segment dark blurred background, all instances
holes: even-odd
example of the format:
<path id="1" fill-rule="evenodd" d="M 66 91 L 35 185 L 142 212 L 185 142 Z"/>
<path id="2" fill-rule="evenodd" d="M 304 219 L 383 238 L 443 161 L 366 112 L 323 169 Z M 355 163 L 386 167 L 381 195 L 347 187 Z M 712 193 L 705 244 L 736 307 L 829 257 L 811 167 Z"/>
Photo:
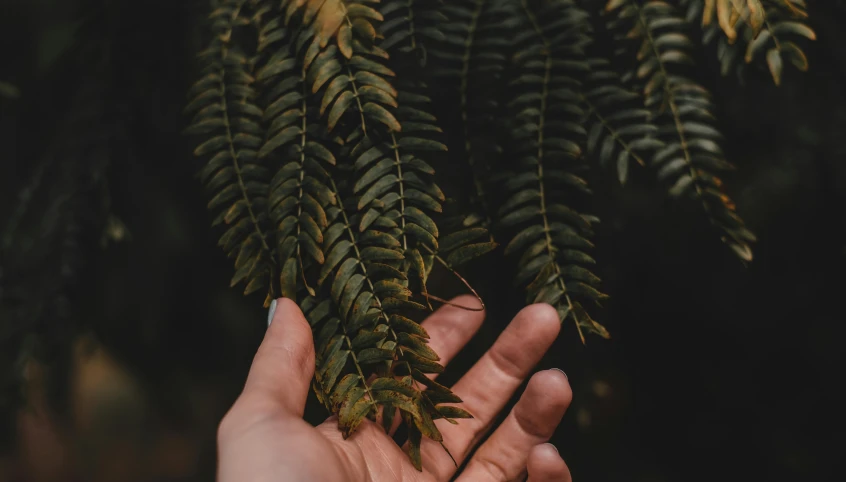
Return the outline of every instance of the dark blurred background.
<path id="1" fill-rule="evenodd" d="M 228 287 L 232 266 L 217 247 L 204 192 L 194 175 L 201 162 L 191 156 L 192 140 L 183 137 L 185 92 L 196 74 L 194 55 L 203 45 L 202 21 L 207 0 L 0 0 L 0 102 L 0 296 L 4 305 L 0 313 L 0 481 L 210 481 L 214 478 L 216 424 L 237 395 L 266 324 L 261 297 L 246 298 Z M 538 368 L 558 367 L 569 373 L 575 401 L 552 441 L 567 460 L 577 481 L 836 480 L 836 469 L 845 449 L 842 384 L 846 255 L 846 16 L 838 1 L 809 2 L 818 40 L 809 48 L 810 73 L 791 72 L 777 89 L 766 72 L 748 71 L 744 79 L 720 78 L 713 55 L 702 57 L 702 82 L 715 92 L 729 156 L 740 169 L 727 180 L 741 214 L 758 236 L 754 261 L 745 267 L 722 245 L 697 212 L 666 200 L 647 172 L 639 172 L 622 188 L 609 176 L 594 176 L 595 210 L 603 221 L 597 240 L 599 271 L 611 299 L 597 316 L 611 331 L 612 340 L 591 339 L 582 347 L 572 324 L 564 324 L 561 337 Z M 468 273 L 487 301 L 490 315 L 481 333 L 451 366 L 446 379 L 453 382 L 489 346 L 524 300 L 509 282 L 509 267 L 482 259 Z M 316 423 L 325 415 L 314 404 L 307 416 Z M 442 296 L 458 293 L 455 286 L 444 283 Z"/>

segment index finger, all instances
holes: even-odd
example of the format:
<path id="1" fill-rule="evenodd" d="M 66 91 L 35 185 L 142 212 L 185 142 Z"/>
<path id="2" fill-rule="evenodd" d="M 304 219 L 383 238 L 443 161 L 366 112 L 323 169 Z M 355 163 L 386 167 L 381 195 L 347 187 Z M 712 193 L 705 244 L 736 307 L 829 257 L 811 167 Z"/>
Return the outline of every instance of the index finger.
<path id="1" fill-rule="evenodd" d="M 485 311 L 474 311 L 450 305 L 444 305 L 427 318 L 421 325 L 426 331 L 430 337 L 428 346 L 437 353 L 440 358 L 441 365 L 446 366 L 470 340 L 474 336 L 481 326 L 485 317 Z M 450 301 L 456 305 L 482 308 L 481 303 L 472 295 L 462 295 Z"/>

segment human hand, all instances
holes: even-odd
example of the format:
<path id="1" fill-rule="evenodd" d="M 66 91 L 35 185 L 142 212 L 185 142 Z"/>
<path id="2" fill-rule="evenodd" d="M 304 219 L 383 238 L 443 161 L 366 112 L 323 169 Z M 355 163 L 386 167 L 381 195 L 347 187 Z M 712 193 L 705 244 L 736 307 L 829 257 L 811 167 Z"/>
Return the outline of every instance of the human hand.
<path id="1" fill-rule="evenodd" d="M 221 422 L 218 433 L 219 457 L 218 482 L 299 481 L 317 482 L 358 481 L 386 482 L 403 481 L 449 481 L 458 470 L 439 444 L 424 437 L 421 448 L 424 470 L 418 473 L 404 452 L 377 423 L 365 419 L 353 436 L 344 441 L 334 415 L 315 428 L 302 419 L 315 363 L 311 329 L 297 305 L 289 299 L 279 299 L 271 324 L 255 357 L 243 392 Z M 444 438 L 444 442 L 460 465 L 488 431 L 514 391 L 519 387 L 558 335 L 560 325 L 556 311 L 550 305 L 530 305 L 520 311 L 491 348 L 454 386 L 452 391 L 464 401 L 460 406 L 476 417 L 461 420 L 457 426 L 440 419 L 435 421 Z M 505 420 L 477 450 L 457 481 L 513 481 L 528 477 L 528 482 L 571 481 L 569 470 L 553 446 L 546 443 L 563 416 L 573 396 L 566 375 L 556 370 L 545 370 L 532 376 L 524 393 Z M 444 305 L 422 324 L 430 336 L 430 347 L 436 351 L 445 366 L 478 330 L 485 314 Z M 455 299 L 460 304 L 473 303 L 473 297 Z"/>

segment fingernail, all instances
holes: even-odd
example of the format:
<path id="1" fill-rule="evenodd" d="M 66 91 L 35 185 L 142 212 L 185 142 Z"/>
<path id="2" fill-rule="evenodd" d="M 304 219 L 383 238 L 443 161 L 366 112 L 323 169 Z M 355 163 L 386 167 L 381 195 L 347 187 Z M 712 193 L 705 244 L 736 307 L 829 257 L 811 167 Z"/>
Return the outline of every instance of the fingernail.
<path id="1" fill-rule="evenodd" d="M 556 447 L 551 443 L 545 443 L 545 445 L 552 447 L 557 453 L 559 452 L 557 448 L 558 447 Z"/>
<path id="2" fill-rule="evenodd" d="M 564 375 L 568 380 L 569 382 L 569 378 L 566 373 L 562 370 L 558 368 L 551 368 L 554 370 L 558 371 Z"/>
<path id="3" fill-rule="evenodd" d="M 277 300 L 275 299 L 273 300 L 272 300 L 268 311 L 267 324 L 269 327 L 271 323 L 276 309 L 277 304 Z"/>

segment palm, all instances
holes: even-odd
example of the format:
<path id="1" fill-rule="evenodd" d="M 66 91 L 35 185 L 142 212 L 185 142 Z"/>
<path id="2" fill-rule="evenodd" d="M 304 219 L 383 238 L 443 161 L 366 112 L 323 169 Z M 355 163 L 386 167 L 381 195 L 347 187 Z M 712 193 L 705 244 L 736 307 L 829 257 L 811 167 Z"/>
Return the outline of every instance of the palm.
<path id="1" fill-rule="evenodd" d="M 261 443 L 275 454 L 277 468 L 271 473 L 297 475 L 299 480 L 356 481 L 389 482 L 433 481 L 437 480 L 432 474 L 415 470 L 407 456 L 393 440 L 375 423 L 368 421 L 363 422 L 356 434 L 349 441 L 345 441 L 337 429 L 337 420 L 333 417 L 315 428 L 305 422 L 297 420 L 294 424 L 283 422 L 268 433 L 269 437 Z M 286 442 L 273 442 L 292 437 L 293 432 L 297 434 L 294 448 L 288 447 Z M 278 449 L 289 449 L 288 455 L 279 457 Z M 293 474 L 291 467 L 296 467 Z"/>
<path id="2" fill-rule="evenodd" d="M 295 304 L 283 300 L 277 308 L 276 315 L 254 362 L 244 393 L 221 424 L 219 481 L 256 481 L 277 480 L 397 482 L 402 481 L 446 481 L 454 478 L 456 467 L 438 443 L 424 438 L 422 448 L 423 472 L 416 471 L 401 447 L 375 422 L 365 421 L 353 436 L 344 441 L 333 416 L 315 428 L 301 419 L 311 373 L 306 367 L 313 367 L 310 329 Z M 557 314 L 551 307 L 536 305 L 523 310 L 508 327 L 495 344 L 452 389 L 465 401 L 461 406 L 476 416 L 453 425 L 441 420 L 436 421 L 450 451 L 460 464 L 489 429 L 495 417 L 553 341 L 559 329 Z M 567 467 L 551 446 L 543 444 L 551 435 L 563 415 L 571 396 L 566 377 L 556 371 L 542 371 L 533 376 L 520 400 L 502 424 L 477 451 L 458 480 L 476 481 L 515 480 L 528 473 L 530 481 L 569 480 Z M 423 323 L 431 337 L 430 343 L 446 365 L 481 326 L 483 314 L 444 307 Z"/>

